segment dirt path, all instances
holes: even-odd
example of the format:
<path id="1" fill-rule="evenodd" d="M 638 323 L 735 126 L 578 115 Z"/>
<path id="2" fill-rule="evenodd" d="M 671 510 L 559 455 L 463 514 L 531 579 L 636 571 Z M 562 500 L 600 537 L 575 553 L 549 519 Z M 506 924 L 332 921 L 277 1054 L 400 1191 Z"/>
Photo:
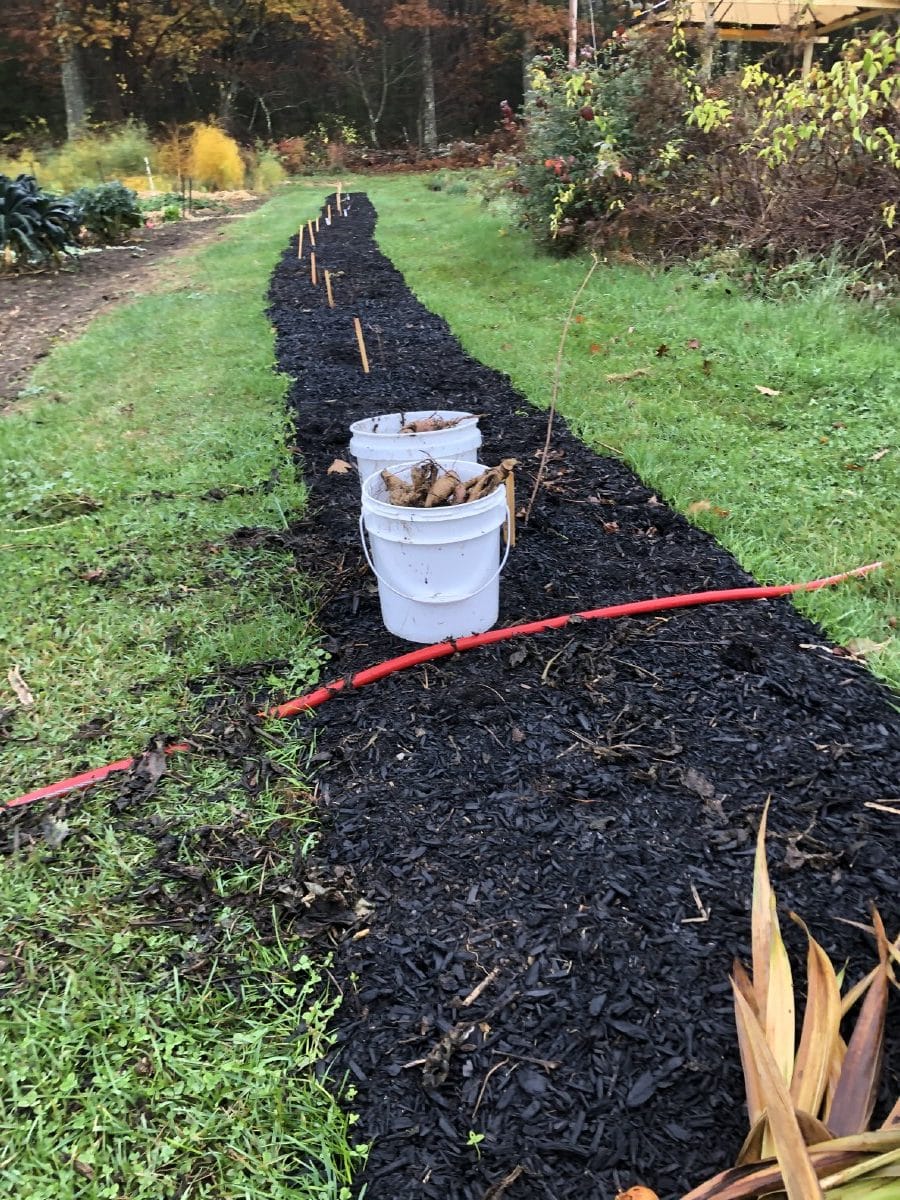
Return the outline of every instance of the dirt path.
<path id="1" fill-rule="evenodd" d="M 334 699 L 316 713 L 316 781 L 323 835 L 296 888 L 322 887 L 322 927 L 333 926 L 333 976 L 343 991 L 332 1072 L 355 1085 L 360 1137 L 374 1143 L 364 1180 L 371 1200 L 537 1200 L 605 1200 L 639 1180 L 668 1200 L 735 1159 L 746 1129 L 728 975 L 734 953 L 747 954 L 754 835 L 766 796 L 773 796 L 768 853 L 781 905 L 800 913 L 854 982 L 872 961 L 872 942 L 835 918 L 865 920 L 870 902 L 879 904 L 892 934 L 900 921 L 896 875 L 900 838 L 896 820 L 864 803 L 899 794 L 900 726 L 891 695 L 864 668 L 832 653 L 823 633 L 782 600 L 698 608 L 652 617 L 596 622 L 448 658 Z M 410 649 L 382 626 L 375 587 L 359 553 L 357 476 L 327 472 L 333 458 L 346 458 L 349 422 L 398 408 L 475 410 L 482 414 L 483 463 L 519 458 L 519 495 L 529 496 L 547 421 L 502 376 L 467 357 L 445 323 L 423 308 L 371 239 L 376 214 L 364 196 L 352 196 L 351 217 L 319 235 L 318 260 L 338 281 L 334 311 L 310 285 L 307 265 L 288 248 L 272 280 L 279 363 L 295 380 L 290 393 L 311 497 L 309 517 L 289 534 L 243 530 L 245 541 L 290 538 L 304 569 L 327 584 L 318 621 L 328 636 L 329 679 Z M 732 556 L 649 491 L 623 463 L 594 454 L 558 421 L 548 477 L 502 578 L 500 625 L 644 597 L 753 583 Z M 879 1113 L 896 1098 L 900 1065 L 894 998 Z M 362 375 L 351 323 L 361 317 L 373 370 Z M 800 967 L 803 941 L 791 927 L 786 935 Z"/>
<path id="2" fill-rule="evenodd" d="M 58 343 L 76 336 L 93 317 L 121 302 L 156 289 L 166 277 L 158 269 L 160 263 L 224 235 L 229 223 L 248 215 L 262 201 L 255 199 L 230 205 L 230 211 L 219 216 L 204 216 L 138 231 L 128 244 L 85 256 L 68 269 L 18 275 L 0 275 L 0 407 L 17 397 L 34 365 Z"/>

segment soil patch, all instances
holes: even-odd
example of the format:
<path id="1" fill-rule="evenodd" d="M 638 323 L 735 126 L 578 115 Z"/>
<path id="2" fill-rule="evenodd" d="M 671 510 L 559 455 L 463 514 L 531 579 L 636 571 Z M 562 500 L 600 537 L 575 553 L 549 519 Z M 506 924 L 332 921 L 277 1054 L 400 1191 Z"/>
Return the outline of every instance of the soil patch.
<path id="1" fill-rule="evenodd" d="M 83 256 L 61 270 L 16 274 L 0 274 L 0 341 L 3 369 L 0 378 L 0 408 L 18 395 L 35 363 L 47 355 L 56 343 L 72 338 L 96 315 L 119 303 L 155 289 L 164 278 L 158 270 L 159 263 L 182 251 L 223 236 L 228 224 L 259 206 L 262 201 L 257 198 L 229 203 L 229 212 L 214 216 L 204 216 L 139 230 L 126 244 Z"/>
<path id="2" fill-rule="evenodd" d="M 355 1084 L 360 1137 L 374 1142 L 364 1182 L 367 1200 L 606 1197 L 639 1180 L 670 1198 L 733 1161 L 746 1131 L 728 975 L 733 954 L 748 955 L 753 842 L 765 797 L 773 795 L 769 860 L 781 904 L 802 914 L 839 963 L 849 955 L 855 980 L 873 961 L 870 941 L 836 918 L 862 919 L 877 902 L 892 932 L 900 926 L 900 822 L 865 803 L 900 796 L 900 727 L 895 698 L 860 665 L 834 653 L 824 634 L 784 601 L 724 605 L 589 624 L 461 655 L 335 698 L 314 717 L 323 834 L 315 869 L 357 880 L 356 926 L 335 929 L 334 976 L 345 993 L 330 1072 Z M 376 591 L 358 546 L 359 484 L 355 474 L 326 473 L 333 458 L 346 458 L 349 422 L 385 411 L 456 408 L 484 413 L 483 462 L 520 459 L 519 495 L 530 493 L 547 421 L 500 375 L 469 359 L 444 322 L 423 308 L 373 242 L 375 211 L 363 195 L 352 196 L 350 215 L 317 236 L 318 267 L 333 272 L 337 307 L 330 310 L 291 246 L 273 276 L 271 295 L 280 369 L 291 374 L 298 449 L 311 489 L 310 516 L 290 533 L 300 564 L 324 581 L 320 618 L 333 656 L 329 678 L 409 649 L 381 626 Z M 661 594 L 753 583 L 734 558 L 649 491 L 621 462 L 592 453 L 559 421 L 547 481 L 505 573 L 501 593 L 502 625 Z M 882 1105 L 900 1089 L 900 1046 L 894 997 Z M 352 317 L 361 317 L 373 371 L 361 374 Z M 803 943 L 791 926 L 786 933 L 799 966 Z"/>

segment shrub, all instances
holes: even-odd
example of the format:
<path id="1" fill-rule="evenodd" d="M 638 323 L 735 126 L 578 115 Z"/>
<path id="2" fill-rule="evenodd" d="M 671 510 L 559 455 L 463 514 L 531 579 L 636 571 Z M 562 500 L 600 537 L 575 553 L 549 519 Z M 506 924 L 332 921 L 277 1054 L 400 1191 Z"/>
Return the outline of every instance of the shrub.
<path id="1" fill-rule="evenodd" d="M 36 265 L 65 254 L 77 239 L 79 216 L 77 208 L 69 201 L 57 198 L 41 190 L 33 176 L 21 175 L 14 179 L 0 175 L 0 250 L 7 265 Z"/>
<path id="2" fill-rule="evenodd" d="M 226 190 L 242 188 L 244 182 L 245 169 L 238 144 L 218 127 L 206 124 L 196 124 L 193 129 L 190 146 L 190 157 L 187 173 L 194 182 L 211 190 Z"/>
<path id="3" fill-rule="evenodd" d="M 286 171 L 274 150 L 263 147 L 257 151 L 256 160 L 251 171 L 251 188 L 257 192 L 269 192 L 287 177 Z"/>
<path id="4" fill-rule="evenodd" d="M 93 188 L 81 188 L 68 197 L 80 211 L 82 224 L 96 241 L 116 242 L 126 235 L 128 231 L 142 225 L 143 219 L 135 192 L 116 181 Z"/>
<path id="5" fill-rule="evenodd" d="M 153 164 L 155 160 L 155 150 L 146 128 L 137 122 L 127 122 L 121 126 L 91 131 L 44 156 L 41 178 L 47 185 L 64 191 L 121 179 L 126 176 L 139 176 L 146 179 L 145 157 Z"/>
<path id="6" fill-rule="evenodd" d="M 302 137 L 290 137 L 277 142 L 274 148 L 274 152 L 282 166 L 290 174 L 299 174 L 308 166 L 310 157 L 306 139 Z"/>

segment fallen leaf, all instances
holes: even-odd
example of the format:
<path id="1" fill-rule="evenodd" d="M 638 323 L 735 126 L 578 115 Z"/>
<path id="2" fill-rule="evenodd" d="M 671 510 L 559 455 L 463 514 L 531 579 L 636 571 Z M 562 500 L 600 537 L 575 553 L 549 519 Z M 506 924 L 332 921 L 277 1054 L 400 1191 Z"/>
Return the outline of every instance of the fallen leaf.
<path id="1" fill-rule="evenodd" d="M 327 474 L 345 474 L 352 470 L 352 465 L 344 460 L 338 458 L 333 461 L 327 469 Z"/>
<path id="2" fill-rule="evenodd" d="M 890 449 L 889 447 L 880 450 L 870 456 L 870 461 L 877 462 L 889 453 Z"/>
<path id="3" fill-rule="evenodd" d="M 715 788 L 713 783 L 702 773 L 689 766 L 683 773 L 682 780 L 685 787 L 704 799 L 711 799 L 715 794 Z"/>
<path id="4" fill-rule="evenodd" d="M 501 343 L 500 348 L 502 350 L 507 351 L 513 348 L 513 344 L 509 342 Z"/>
<path id="5" fill-rule="evenodd" d="M 775 397 L 780 396 L 781 392 L 762 385 L 754 385 L 755 389 L 761 394 L 766 396 Z"/>
<path id="6" fill-rule="evenodd" d="M 832 423 L 832 428 L 837 429 L 846 429 L 847 427 L 845 423 L 838 421 Z"/>
<path id="7" fill-rule="evenodd" d="M 702 363 L 702 369 L 704 374 L 708 375 L 711 373 L 712 365 L 712 360 L 704 359 Z"/>
<path id="8" fill-rule="evenodd" d="M 70 828 L 65 821 L 57 821 L 52 816 L 46 815 L 41 823 L 41 831 L 45 841 L 51 850 L 58 850 L 65 839 L 71 832 Z"/>
<path id="9" fill-rule="evenodd" d="M 632 371 L 624 373 L 606 375 L 606 382 L 613 383 L 626 382 L 638 378 L 649 376 L 651 372 L 646 368 L 638 368 Z"/>
<path id="10" fill-rule="evenodd" d="M 94 582 L 102 580 L 106 577 L 107 571 L 102 568 L 97 568 L 88 570 L 80 574 L 79 578 L 87 582 Z"/>
<path id="11" fill-rule="evenodd" d="M 601 353 L 603 349 L 601 345 L 596 343 L 592 343 L 589 348 L 590 353 L 593 354 Z"/>
<path id="12" fill-rule="evenodd" d="M 704 499 L 692 503 L 687 506 L 686 512 L 690 515 L 705 511 L 710 511 L 713 507 L 711 501 Z"/>
<path id="13" fill-rule="evenodd" d="M 582 324 L 585 319 L 583 315 L 579 314 L 575 316 L 574 320 L 576 324 Z"/>
<path id="14" fill-rule="evenodd" d="M 701 346 L 701 342 L 695 338 L 691 338 L 686 343 L 686 348 L 693 350 L 698 350 Z"/>
<path id="15" fill-rule="evenodd" d="M 9 682 L 21 704 L 25 707 L 31 707 L 35 703 L 33 694 L 30 691 L 22 676 L 18 666 L 13 666 L 8 672 L 7 677 Z"/>
<path id="16" fill-rule="evenodd" d="M 657 357 L 663 357 L 669 355 L 669 346 L 664 343 L 658 346 L 655 352 Z"/>
<path id="17" fill-rule="evenodd" d="M 851 471 L 860 471 L 864 470 L 864 466 L 853 462 L 846 462 L 844 465 L 844 469 Z"/>
<path id="18" fill-rule="evenodd" d="M 892 639 L 879 643 L 871 639 L 861 637 L 850 639 L 846 644 L 846 648 L 854 655 L 864 657 L 871 654 L 877 654 L 889 645 Z"/>
<path id="19" fill-rule="evenodd" d="M 824 445 L 829 444 L 830 440 L 827 436 L 823 435 L 819 437 L 819 443 Z"/>

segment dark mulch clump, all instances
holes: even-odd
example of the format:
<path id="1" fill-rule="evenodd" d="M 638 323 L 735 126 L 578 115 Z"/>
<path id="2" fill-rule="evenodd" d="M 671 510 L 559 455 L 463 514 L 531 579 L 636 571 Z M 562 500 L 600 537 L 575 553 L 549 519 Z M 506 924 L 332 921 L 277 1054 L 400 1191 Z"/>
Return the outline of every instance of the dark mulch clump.
<path id="1" fill-rule="evenodd" d="M 800 912 L 837 960 L 852 957 L 854 978 L 872 963 L 871 942 L 836 918 L 864 919 L 874 900 L 894 931 L 900 923 L 897 820 L 863 803 L 900 794 L 900 725 L 892 697 L 862 666 L 832 653 L 823 632 L 780 601 L 708 607 L 637 619 L 597 622 L 444 660 L 332 700 L 314 716 L 323 822 L 320 865 L 350 868 L 372 911 L 337 950 L 333 970 L 345 992 L 331 1072 L 355 1083 L 360 1136 L 375 1141 L 365 1178 L 367 1200 L 612 1197 L 618 1187 L 642 1180 L 668 1198 L 732 1161 L 744 1134 L 744 1115 L 728 978 L 733 953 L 747 954 L 753 843 L 764 799 L 773 795 L 769 860 L 782 905 Z M 381 627 L 376 592 L 357 545 L 358 482 L 355 475 L 325 474 L 334 457 L 347 457 L 348 423 L 382 411 L 453 407 L 485 412 L 483 462 L 521 458 L 520 494 L 527 496 L 546 422 L 501 376 L 467 357 L 444 323 L 419 304 L 372 240 L 375 210 L 357 194 L 348 218 L 319 233 L 319 265 L 335 272 L 338 309 L 329 312 L 291 247 L 274 274 L 271 294 L 280 368 L 292 375 L 299 452 L 313 493 L 309 518 L 297 529 L 300 562 L 325 581 L 320 615 L 333 655 L 330 677 L 408 649 Z M 548 484 L 503 578 L 501 624 L 631 599 L 753 582 L 729 554 L 650 493 L 626 466 L 588 450 L 559 422 Z M 350 321 L 360 315 L 374 365 L 370 378 L 360 372 Z M 890 1030 L 887 1081 L 895 1096 L 900 1084 L 900 1042 Z M 803 946 L 792 926 L 787 933 L 799 964 Z M 487 986 L 469 1006 L 462 1000 L 487 978 Z"/>

